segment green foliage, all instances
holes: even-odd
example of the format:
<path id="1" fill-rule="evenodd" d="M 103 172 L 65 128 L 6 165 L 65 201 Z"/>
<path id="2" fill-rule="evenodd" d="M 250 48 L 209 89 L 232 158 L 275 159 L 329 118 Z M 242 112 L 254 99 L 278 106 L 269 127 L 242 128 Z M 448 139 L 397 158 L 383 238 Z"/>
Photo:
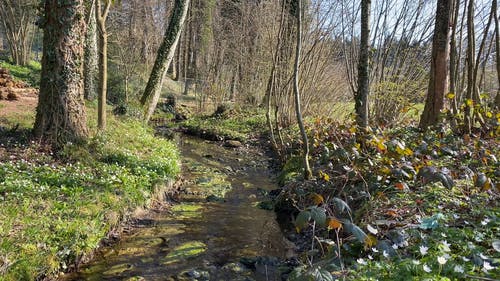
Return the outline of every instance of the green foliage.
<path id="1" fill-rule="evenodd" d="M 110 118 L 108 133 L 98 135 L 83 146 L 68 144 L 57 157 L 44 153 L 25 153 L 39 150 L 36 145 L 18 148 L 30 157 L 15 157 L 8 161 L 0 162 L 0 201 L 3 206 L 0 210 L 0 270 L 1 280 L 32 280 L 46 274 L 53 274 L 60 270 L 65 270 L 78 258 L 96 248 L 103 237 L 121 221 L 127 218 L 136 207 L 146 205 L 152 197 L 156 185 L 174 177 L 179 170 L 178 163 L 178 153 L 173 143 L 155 138 L 151 130 L 132 120 Z"/>
<path id="2" fill-rule="evenodd" d="M 29 86 L 37 88 L 39 87 L 41 71 L 41 66 L 40 62 L 31 61 L 28 66 L 19 66 L 11 64 L 6 61 L 0 60 L 0 68 L 8 69 L 11 75 L 16 79 L 24 82 L 28 84 Z"/>

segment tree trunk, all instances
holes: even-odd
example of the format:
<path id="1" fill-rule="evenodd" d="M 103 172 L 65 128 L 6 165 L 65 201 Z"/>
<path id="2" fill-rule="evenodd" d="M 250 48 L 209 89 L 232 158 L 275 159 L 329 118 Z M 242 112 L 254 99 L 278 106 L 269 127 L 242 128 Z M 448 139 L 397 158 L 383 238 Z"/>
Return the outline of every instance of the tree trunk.
<path id="1" fill-rule="evenodd" d="M 312 173 L 309 162 L 309 144 L 308 139 L 303 122 L 302 117 L 300 101 L 299 78 L 299 65 L 301 60 L 300 55 L 302 47 L 302 5 L 301 0 L 297 0 L 296 15 L 297 35 L 296 50 L 293 79 L 294 85 L 293 89 L 295 98 L 295 107 L 297 120 L 302 137 L 303 145 L 303 152 L 304 174 L 304 179 L 312 179 Z"/>
<path id="2" fill-rule="evenodd" d="M 454 96 L 451 100 L 451 117 L 452 127 L 456 127 L 456 116 L 458 113 L 458 107 L 457 102 L 458 98 L 457 89 L 457 74 L 459 71 L 459 64 L 460 56 L 458 55 L 457 48 L 456 36 L 457 32 L 457 24 L 459 17 L 460 1 L 454 1 L 453 6 L 453 16 L 451 26 L 452 24 L 452 32 L 450 40 L 450 61 L 449 59 L 450 70 L 449 81 L 450 85 L 449 87 L 450 91 Z"/>
<path id="3" fill-rule="evenodd" d="M 42 69 L 40 88 L 40 92 L 34 129 L 34 135 L 51 144 L 55 147 L 59 147 L 67 142 L 79 141 L 84 139 L 89 135 L 86 120 L 86 113 L 83 98 L 83 67 L 85 23 L 84 8 L 84 0 L 74 0 L 62 2 L 57 0 L 46 0 L 44 4 L 44 26 Z"/>
<path id="4" fill-rule="evenodd" d="M 497 72 L 498 84 L 500 87 L 500 34 L 499 21 L 497 9 L 497 0 L 493 0 L 492 6 L 493 4 L 494 6 L 493 10 L 494 12 L 495 34 L 496 57 L 496 68 Z M 497 108 L 495 109 L 500 109 L 500 90 L 497 90 L 497 94 L 496 94 L 494 106 Z"/>
<path id="5" fill-rule="evenodd" d="M 435 27 L 432 48 L 432 57 L 428 91 L 425 106 L 420 121 L 420 128 L 425 129 L 431 126 L 437 125 L 439 119 L 439 115 L 444 106 L 444 96 L 448 86 L 448 68 L 447 66 L 449 54 L 449 31 L 452 8 L 452 0 L 439 0 L 437 4 Z"/>
<path id="6" fill-rule="evenodd" d="M 87 8 L 86 14 L 87 16 L 87 29 L 85 37 L 85 47 L 84 70 L 84 95 L 85 99 L 89 100 L 93 100 L 97 95 L 97 78 L 99 71 L 98 63 L 99 57 L 98 53 L 97 36 L 96 8 L 96 1 L 98 0 L 93 0 Z"/>
<path id="7" fill-rule="evenodd" d="M 369 111 L 368 106 L 369 84 L 369 51 L 370 21 L 370 14 L 371 0 L 361 0 L 361 29 L 360 50 L 360 54 L 358 68 L 358 88 L 356 94 L 355 101 L 356 119 L 358 127 L 364 131 L 368 126 L 368 113 Z"/>
<path id="8" fill-rule="evenodd" d="M 176 0 L 173 12 L 167 29 L 164 36 L 164 39 L 158 51 L 157 57 L 147 85 L 141 100 L 141 104 L 145 104 L 150 98 L 150 102 L 145 116 L 145 120 L 147 123 L 152 116 L 160 97 L 163 81 L 169 66 L 175 53 L 175 51 L 187 13 L 189 5 L 189 0 Z"/>
<path id="9" fill-rule="evenodd" d="M 102 131 L 106 130 L 106 113 L 107 91 L 107 54 L 108 36 L 106 26 L 107 15 L 108 15 L 112 0 L 105 0 L 105 6 L 103 11 L 101 5 L 101 0 L 97 0 L 96 13 L 96 19 L 99 32 L 99 82 L 98 105 L 98 129 Z"/>
<path id="10" fill-rule="evenodd" d="M 476 88 L 474 75 L 475 57 L 475 43 L 474 20 L 474 0 L 469 0 L 468 12 L 467 17 L 467 35 L 468 39 L 467 50 L 467 88 L 465 104 L 464 121 L 464 133 L 470 134 L 472 129 L 473 123 L 473 98 L 475 95 Z"/>

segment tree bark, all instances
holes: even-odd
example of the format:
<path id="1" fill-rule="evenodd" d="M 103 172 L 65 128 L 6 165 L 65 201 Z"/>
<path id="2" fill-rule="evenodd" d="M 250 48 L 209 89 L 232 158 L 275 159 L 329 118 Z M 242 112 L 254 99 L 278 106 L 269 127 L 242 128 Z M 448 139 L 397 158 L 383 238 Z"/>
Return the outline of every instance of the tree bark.
<path id="1" fill-rule="evenodd" d="M 493 5 L 494 7 L 492 8 L 494 12 L 495 34 L 496 57 L 496 66 L 498 82 L 498 85 L 500 85 L 500 34 L 499 21 L 497 9 L 498 7 L 497 0 L 493 0 L 492 6 Z M 500 89 L 499 89 L 496 94 L 494 106 L 497 108 L 495 109 L 500 109 Z"/>
<path id="2" fill-rule="evenodd" d="M 452 12 L 452 4 L 453 0 L 439 0 L 437 4 L 435 27 L 432 46 L 432 57 L 428 90 L 425 106 L 420 121 L 419 128 L 426 129 L 430 126 L 438 125 L 439 115 L 444 106 L 444 96 L 448 86 L 448 66 L 450 30 L 450 23 Z"/>
<path id="3" fill-rule="evenodd" d="M 104 0 L 96 0 L 96 19 L 99 32 L 99 83 L 98 106 L 98 129 L 102 131 L 106 130 L 106 113 L 107 91 L 107 55 L 108 35 L 106 27 L 106 22 L 112 1 L 113 0 L 105 0 L 105 6 L 103 10 L 100 2 Z"/>
<path id="4" fill-rule="evenodd" d="M 57 0 L 46 0 L 44 4 L 44 17 L 42 25 L 44 29 L 42 68 L 40 92 L 34 129 L 35 136 L 51 144 L 55 147 L 59 147 L 67 142 L 79 141 L 84 139 L 89 135 L 86 120 L 86 113 L 83 98 L 83 67 L 85 23 L 84 6 L 84 0 L 70 0 L 62 2 Z"/>
<path id="5" fill-rule="evenodd" d="M 147 123 L 152 116 L 160 97 L 162 85 L 167 71 L 172 59 L 175 54 L 175 50 L 184 24 L 189 6 L 189 0 L 176 0 L 173 12 L 167 29 L 164 36 L 164 39 L 158 51 L 157 57 L 148 82 L 141 100 L 141 104 L 145 105 L 148 100 L 151 100 L 145 115 L 145 120 Z"/>
<path id="6" fill-rule="evenodd" d="M 309 144 L 307 134 L 303 123 L 301 109 L 300 100 L 299 77 L 300 66 L 299 66 L 301 58 L 300 58 L 302 46 L 302 5 L 301 0 L 297 0 L 296 15 L 296 24 L 297 28 L 296 32 L 297 36 L 295 58 L 293 79 L 294 85 L 293 89 L 295 98 L 295 107 L 297 120 L 301 134 L 303 143 L 303 152 L 304 174 L 305 179 L 312 179 L 312 173 L 309 162 Z"/>
<path id="7" fill-rule="evenodd" d="M 93 0 L 87 7 L 86 15 L 87 23 L 87 29 L 85 37 L 84 72 L 84 97 L 88 100 L 92 100 L 97 97 L 98 90 L 97 87 L 97 79 L 99 71 L 98 60 L 99 60 L 97 40 L 97 32 L 96 9 L 96 1 L 98 0 Z"/>
<path id="8" fill-rule="evenodd" d="M 369 48 L 370 26 L 370 16 L 371 0 L 361 0 L 361 27 L 360 50 L 358 68 L 358 86 L 355 99 L 355 103 L 356 119 L 358 127 L 364 131 L 368 126 L 368 117 L 369 110 L 368 106 L 369 84 Z"/>
<path id="9" fill-rule="evenodd" d="M 465 104 L 464 119 L 464 132 L 470 135 L 474 121 L 473 120 L 473 98 L 475 95 L 476 88 L 474 75 L 475 57 L 475 43 L 474 20 L 474 0 L 469 0 L 467 19 L 467 34 L 468 40 L 467 49 L 467 87 Z"/>

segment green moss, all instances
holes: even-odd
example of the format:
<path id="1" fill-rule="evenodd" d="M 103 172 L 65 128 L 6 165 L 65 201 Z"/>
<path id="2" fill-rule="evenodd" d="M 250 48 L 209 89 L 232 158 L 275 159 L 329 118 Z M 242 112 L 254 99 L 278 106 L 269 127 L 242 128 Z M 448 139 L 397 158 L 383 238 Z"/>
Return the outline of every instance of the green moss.
<path id="1" fill-rule="evenodd" d="M 163 264 L 168 265 L 177 262 L 184 261 L 187 259 L 195 257 L 199 255 L 207 250 L 207 246 L 203 243 L 198 241 L 192 241 L 183 244 L 175 248 L 170 252 L 167 255 L 163 261 Z"/>
<path id="2" fill-rule="evenodd" d="M 176 217 L 191 218 L 202 216 L 201 215 L 200 209 L 203 207 L 201 205 L 189 204 L 180 204 L 178 205 L 174 205 L 171 209 L 171 210 L 175 215 Z"/>

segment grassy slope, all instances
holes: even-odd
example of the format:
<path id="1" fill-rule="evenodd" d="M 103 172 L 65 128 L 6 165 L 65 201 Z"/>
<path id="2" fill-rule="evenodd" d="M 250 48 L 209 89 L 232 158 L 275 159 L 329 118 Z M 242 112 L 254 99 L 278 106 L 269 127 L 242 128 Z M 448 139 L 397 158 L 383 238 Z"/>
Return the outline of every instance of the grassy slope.
<path id="1" fill-rule="evenodd" d="M 41 65 L 39 62 L 31 61 L 28 66 L 25 67 L 13 65 L 6 61 L 0 60 L 0 68 L 9 69 L 10 73 L 15 79 L 23 81 L 28 84 L 32 87 L 38 87 L 40 79 L 41 71 Z"/>
<path id="2" fill-rule="evenodd" d="M 156 138 L 151 130 L 143 127 L 140 122 L 128 119 L 117 119 L 110 116 L 108 133 L 92 138 L 86 146 L 68 145 L 56 157 L 35 144 L 4 144 L 7 150 L 0 150 L 0 251 L 0 280 L 33 280 L 38 277 L 64 270 L 78 258 L 96 248 L 103 237 L 123 220 L 127 218 L 136 207 L 147 205 L 152 196 L 154 185 L 173 178 L 178 171 L 178 153 L 175 145 L 168 141 Z M 89 124 L 95 133 L 95 118 L 89 118 Z M 96 116 L 95 108 L 90 106 L 90 116 Z"/>

